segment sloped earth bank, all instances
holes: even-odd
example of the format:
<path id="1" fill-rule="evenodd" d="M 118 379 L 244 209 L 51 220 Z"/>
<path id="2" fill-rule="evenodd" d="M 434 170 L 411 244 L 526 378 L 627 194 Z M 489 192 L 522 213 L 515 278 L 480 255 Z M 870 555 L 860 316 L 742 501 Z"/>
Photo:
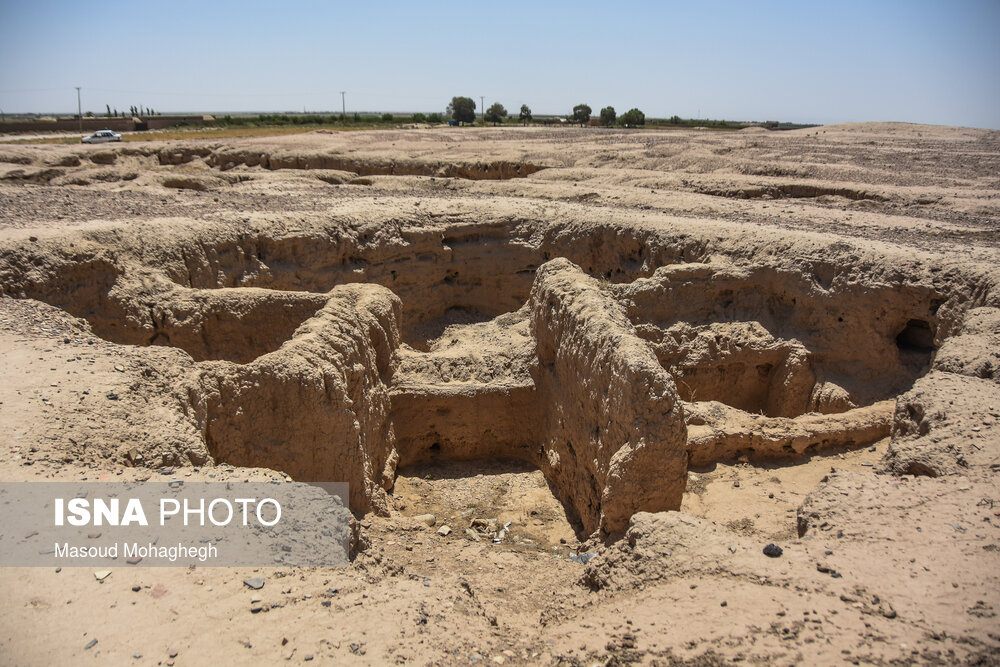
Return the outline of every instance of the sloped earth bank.
<path id="1" fill-rule="evenodd" d="M 4 228 L 0 242 L 0 320 L 4 354 L 0 422 L 9 436 L 0 461 L 3 479 L 294 479 L 350 482 L 351 506 L 363 526 L 356 560 L 345 570 L 260 570 L 269 582 L 253 614 L 240 570 L 119 568 L 101 585 L 86 570 L 5 570 L 0 647 L 17 664 L 106 659 L 171 664 L 326 659 L 347 662 L 619 664 L 629 662 L 997 662 L 1000 435 L 997 132 L 871 124 L 779 134 L 427 130 L 104 148 L 0 147 Z M 784 550 L 776 559 L 761 553 L 771 541 Z"/>

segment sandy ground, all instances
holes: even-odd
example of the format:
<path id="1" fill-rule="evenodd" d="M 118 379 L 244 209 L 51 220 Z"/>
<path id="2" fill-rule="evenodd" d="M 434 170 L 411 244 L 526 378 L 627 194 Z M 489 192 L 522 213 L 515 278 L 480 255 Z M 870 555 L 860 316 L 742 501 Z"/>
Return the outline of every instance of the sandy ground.
<path id="1" fill-rule="evenodd" d="M 939 442 L 967 453 L 968 463 L 931 477 L 892 469 L 904 433 L 861 446 L 827 449 L 788 459 L 735 459 L 690 469 L 681 511 L 636 515 L 627 534 L 607 541 L 581 533 L 538 469 L 503 460 L 432 463 L 398 470 L 388 515 L 360 517 L 368 547 L 345 569 L 116 567 L 101 581 L 90 567 L 0 569 L 0 664 L 269 664 L 312 661 L 335 664 L 912 664 L 1000 664 L 1000 486 L 1000 401 L 989 368 L 949 399 Z M 123 228 L 186 229 L 212 224 L 237 226 L 280 216 L 320 217 L 358 208 L 373 216 L 458 220 L 476 205 L 566 224 L 604 218 L 644 229 L 675 224 L 726 230 L 747 245 L 788 234 L 810 234 L 819 250 L 842 239 L 928 261 L 959 263 L 995 291 L 1000 281 L 1000 132 L 872 122 L 779 133 L 637 132 L 565 129 L 429 130 L 307 134 L 271 139 L 130 144 L 124 147 L 0 146 L 0 236 L 5 254 L 25 243 L 55 243 L 67 233 Z M 0 275 L 5 290 L 0 302 L 0 480 L 281 480 L 279 472 L 212 463 L 130 467 L 118 452 L 168 424 L 167 379 L 147 371 L 179 360 L 176 349 L 122 345 L 95 335 L 89 323 L 41 301 L 18 298 L 11 275 Z M 539 167 L 525 178 L 481 179 L 442 175 L 447 165 L 464 165 L 464 175 L 502 170 L 498 163 Z M 447 325 L 479 321 L 454 313 L 411 334 L 413 345 L 448 339 Z M 465 533 L 475 518 L 510 525 L 500 543 Z M 252 163 L 262 152 L 294 162 L 297 168 L 264 169 Z M 260 592 L 243 586 L 249 576 L 265 577 Z M 109 392 L 135 398 L 126 406 L 107 401 Z M 778 559 L 761 553 L 769 542 L 783 547 Z"/>

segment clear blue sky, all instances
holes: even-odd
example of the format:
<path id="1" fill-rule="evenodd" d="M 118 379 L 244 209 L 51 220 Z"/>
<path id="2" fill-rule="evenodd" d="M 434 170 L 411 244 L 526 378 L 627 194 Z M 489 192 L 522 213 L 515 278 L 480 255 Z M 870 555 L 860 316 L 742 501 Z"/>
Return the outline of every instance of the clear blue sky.
<path id="1" fill-rule="evenodd" d="M 84 110 L 103 113 L 106 103 L 123 110 L 137 103 L 162 111 L 339 111 L 345 89 L 348 111 L 442 111 L 455 94 L 501 102 L 514 114 L 524 102 L 536 113 L 565 113 L 582 101 L 596 110 L 611 104 L 621 113 L 634 106 L 655 117 L 670 116 L 833 123 L 871 119 L 1000 128 L 1000 0 L 776 1 L 598 2 L 522 1 L 486 2 L 302 1 L 163 2 L 0 0 L 0 109 L 6 112 L 76 112 L 76 86 L 82 86 Z"/>

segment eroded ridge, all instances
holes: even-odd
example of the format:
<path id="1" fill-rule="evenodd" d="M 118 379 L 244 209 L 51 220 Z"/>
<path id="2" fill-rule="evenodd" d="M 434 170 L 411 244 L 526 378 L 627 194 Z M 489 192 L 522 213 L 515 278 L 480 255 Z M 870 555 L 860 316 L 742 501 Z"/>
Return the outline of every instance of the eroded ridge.
<path id="1" fill-rule="evenodd" d="M 428 218 L 385 219 L 191 228 L 178 236 L 159 236 L 155 226 L 140 232 L 111 229 L 8 244 L 0 255 L 4 295 L 43 300 L 88 321 L 94 332 L 118 344 L 172 348 L 177 409 L 199 441 L 178 435 L 166 445 L 179 453 L 208 451 L 215 461 L 280 469 L 297 479 L 349 481 L 354 511 L 386 513 L 397 467 L 479 459 L 517 459 L 541 470 L 581 533 L 622 534 L 634 512 L 678 509 L 689 467 L 745 455 L 758 458 L 798 455 L 833 446 L 861 446 L 892 434 L 901 439 L 932 429 L 919 389 L 927 371 L 960 373 L 993 383 L 988 358 L 971 366 L 964 349 L 988 350 L 995 335 L 989 286 L 977 275 L 895 266 L 892 260 L 842 243 L 825 246 L 764 239 L 757 249 L 715 232 L 698 236 L 687 229 L 610 226 L 597 222 L 553 224 L 525 214 L 492 219 L 485 205 L 429 224 Z M 938 470 L 933 464 L 892 453 L 893 466 L 909 470 Z M 164 444 L 151 435 L 144 460 L 155 464 Z M 909 391 L 905 410 L 895 397 Z"/>

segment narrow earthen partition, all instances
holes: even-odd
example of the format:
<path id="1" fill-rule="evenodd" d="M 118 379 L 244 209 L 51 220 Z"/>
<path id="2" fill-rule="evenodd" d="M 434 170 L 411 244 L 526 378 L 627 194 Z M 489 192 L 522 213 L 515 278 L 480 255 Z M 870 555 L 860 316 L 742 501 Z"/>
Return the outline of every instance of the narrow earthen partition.
<path id="1" fill-rule="evenodd" d="M 678 509 L 685 487 L 687 468 L 686 431 L 680 402 L 672 379 L 660 365 L 646 344 L 637 337 L 622 308 L 594 280 L 566 259 L 555 259 L 539 268 L 531 296 L 532 326 L 539 361 L 538 394 L 544 410 L 542 469 L 558 494 L 575 513 L 588 533 L 599 528 L 608 533 L 618 533 L 626 528 L 634 512 Z"/>
<path id="2" fill-rule="evenodd" d="M 350 485 L 350 505 L 355 512 L 387 512 L 383 473 L 392 456 L 394 437 L 390 416 L 389 380 L 393 371 L 393 353 L 399 344 L 400 301 L 387 289 L 367 284 L 337 287 L 330 293 L 327 305 L 299 327 L 289 342 L 245 365 L 219 361 L 200 364 L 201 388 L 197 414 L 214 459 L 242 466 L 260 466 L 278 469 L 301 481 L 347 481 Z"/>
<path id="3" fill-rule="evenodd" d="M 823 414 L 811 413 L 794 418 L 768 417 L 739 410 L 718 402 L 688 403 L 684 405 L 688 425 L 687 445 L 690 466 L 704 466 L 746 455 L 756 459 L 787 458 L 831 448 L 851 448 L 871 443 L 888 436 L 892 427 L 895 400 L 888 400 L 836 414 Z"/>

